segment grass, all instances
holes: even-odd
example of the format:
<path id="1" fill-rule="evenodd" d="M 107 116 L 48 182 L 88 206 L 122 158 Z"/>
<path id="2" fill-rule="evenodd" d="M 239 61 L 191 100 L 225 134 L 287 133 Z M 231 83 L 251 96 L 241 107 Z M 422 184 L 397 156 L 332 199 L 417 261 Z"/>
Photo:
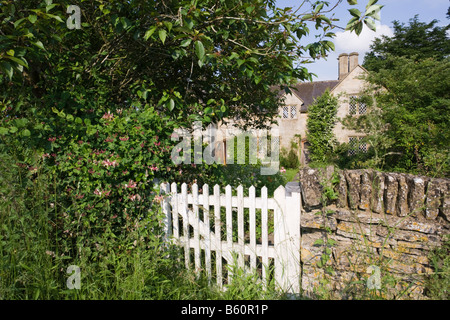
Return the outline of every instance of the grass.
<path id="1" fill-rule="evenodd" d="M 185 268 L 180 248 L 163 244 L 160 230 L 147 230 L 143 227 L 136 227 L 139 223 L 138 218 L 128 221 L 123 230 L 132 230 L 117 234 L 105 232 L 92 238 L 74 237 L 64 236 L 64 225 L 59 222 L 67 209 L 55 204 L 45 175 L 38 174 L 32 178 L 16 167 L 7 155 L 0 155 L 0 300 L 59 300 L 63 299 L 78 300 L 163 300 L 234 299 L 239 300 L 282 299 L 284 295 L 271 287 L 265 288 L 256 279 L 257 275 L 236 269 L 233 272 L 235 281 L 228 285 L 224 291 L 209 283 L 204 275 L 197 274 Z M 79 266 L 80 289 L 69 289 L 68 284 L 74 284 L 78 274 L 67 274 L 70 265 Z M 154 211 L 148 215 L 156 215 Z"/>
<path id="2" fill-rule="evenodd" d="M 286 169 L 286 172 L 282 173 L 282 175 L 287 183 L 288 182 L 294 181 L 293 180 L 297 174 L 299 170 L 297 169 Z"/>

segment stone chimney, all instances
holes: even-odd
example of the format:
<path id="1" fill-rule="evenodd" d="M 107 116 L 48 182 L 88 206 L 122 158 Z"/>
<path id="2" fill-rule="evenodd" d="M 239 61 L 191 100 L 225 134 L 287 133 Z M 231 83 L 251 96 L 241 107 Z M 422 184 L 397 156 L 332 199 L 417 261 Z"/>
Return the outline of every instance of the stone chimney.
<path id="1" fill-rule="evenodd" d="M 357 52 L 353 52 L 349 54 L 345 53 L 340 54 L 338 58 L 339 77 L 338 80 L 341 80 L 357 66 L 359 65 L 358 58 L 359 54 Z"/>
<path id="2" fill-rule="evenodd" d="M 359 64 L 358 62 L 358 58 L 359 54 L 357 52 L 353 52 L 349 54 L 349 72 L 350 72 Z"/>
<path id="3" fill-rule="evenodd" d="M 338 80 L 340 80 L 344 78 L 349 72 L 349 64 L 348 59 L 349 55 L 347 53 L 343 53 L 339 55 L 338 60 L 338 71 L 339 75 Z"/>

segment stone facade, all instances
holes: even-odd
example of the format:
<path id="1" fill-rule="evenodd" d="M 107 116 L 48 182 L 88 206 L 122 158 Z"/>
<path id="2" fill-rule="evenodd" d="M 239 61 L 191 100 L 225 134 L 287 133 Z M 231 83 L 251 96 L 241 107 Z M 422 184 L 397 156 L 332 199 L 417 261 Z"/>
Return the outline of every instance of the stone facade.
<path id="1" fill-rule="evenodd" d="M 323 289 L 334 294 L 328 298 L 345 299 L 350 298 L 356 291 L 363 292 L 367 287 L 367 281 L 376 267 L 380 272 L 381 292 L 384 298 L 419 299 L 424 298 L 424 276 L 432 272 L 429 256 L 429 251 L 442 244 L 450 233 L 450 215 L 449 198 L 450 180 L 394 173 L 386 173 L 369 170 L 350 170 L 336 171 L 335 175 L 339 177 L 339 182 L 332 186 L 337 195 L 323 207 L 320 198 L 324 190 L 323 181 L 328 181 L 334 169 L 330 167 L 325 170 L 307 168 L 301 169 L 295 180 L 300 181 L 303 203 L 301 222 L 301 244 L 302 288 L 307 296 L 313 297 Z"/>
<path id="2" fill-rule="evenodd" d="M 359 96 L 365 87 L 365 81 L 361 78 L 369 72 L 358 64 L 358 53 L 352 53 L 349 55 L 345 54 L 341 54 L 338 59 L 339 73 L 339 80 L 321 81 L 300 83 L 293 89 L 293 93 L 286 95 L 284 104 L 285 106 L 280 108 L 280 112 L 276 127 L 279 129 L 280 137 L 280 146 L 289 149 L 291 141 L 294 139 L 295 135 L 299 135 L 305 139 L 307 130 L 306 126 L 308 114 L 308 108 L 314 101 L 314 99 L 324 93 L 326 89 L 329 89 L 331 94 L 339 98 L 339 105 L 337 117 L 341 119 L 347 116 L 350 111 L 350 97 L 355 96 Z M 350 136 L 361 136 L 361 134 L 354 131 L 345 129 L 339 121 L 333 131 L 339 143 L 348 143 Z M 295 112 L 291 113 L 293 107 Z M 357 115 L 359 110 L 355 110 Z M 286 117 L 286 109 L 288 113 Z"/>

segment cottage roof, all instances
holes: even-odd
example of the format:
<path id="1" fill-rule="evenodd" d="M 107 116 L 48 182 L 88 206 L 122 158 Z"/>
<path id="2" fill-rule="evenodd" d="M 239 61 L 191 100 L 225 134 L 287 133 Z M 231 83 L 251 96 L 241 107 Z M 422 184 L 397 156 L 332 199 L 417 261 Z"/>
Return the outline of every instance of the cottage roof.
<path id="1" fill-rule="evenodd" d="M 292 93 L 302 100 L 304 103 L 301 107 L 301 112 L 307 112 L 309 106 L 313 103 L 316 98 L 320 96 L 328 89 L 331 91 L 340 81 L 338 80 L 328 80 L 330 81 L 325 81 L 303 82 L 296 85 L 291 89 Z"/>

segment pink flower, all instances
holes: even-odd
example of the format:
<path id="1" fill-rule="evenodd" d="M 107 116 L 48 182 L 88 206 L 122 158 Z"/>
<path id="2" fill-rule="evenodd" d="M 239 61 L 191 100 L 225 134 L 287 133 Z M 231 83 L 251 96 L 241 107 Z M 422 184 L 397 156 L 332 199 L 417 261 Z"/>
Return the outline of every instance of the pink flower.
<path id="1" fill-rule="evenodd" d="M 135 182 L 132 180 L 130 180 L 128 184 L 125 184 L 125 188 L 136 188 L 137 185 L 136 182 Z"/>
<path id="2" fill-rule="evenodd" d="M 130 195 L 129 198 L 131 201 L 137 201 L 135 200 L 140 201 L 141 199 L 141 198 L 139 194 L 135 194 L 137 195 Z"/>
<path id="3" fill-rule="evenodd" d="M 127 136 L 123 136 L 125 137 L 120 137 L 118 138 L 122 141 L 126 141 L 129 140 L 129 137 Z"/>
<path id="4" fill-rule="evenodd" d="M 56 141 L 56 137 L 50 137 L 49 136 L 48 141 L 52 142 Z"/>
<path id="5" fill-rule="evenodd" d="M 112 167 L 116 167 L 118 165 L 117 161 L 104 160 L 103 162 L 102 160 L 102 164 L 107 167 L 112 166 Z"/>
<path id="6" fill-rule="evenodd" d="M 287 170 L 283 167 L 281 167 L 280 171 L 281 173 L 285 173 L 286 171 Z"/>
<path id="7" fill-rule="evenodd" d="M 102 119 L 108 119 L 106 120 L 113 119 L 114 115 L 113 117 L 113 114 L 109 113 L 111 112 L 109 111 L 103 115 Z"/>

